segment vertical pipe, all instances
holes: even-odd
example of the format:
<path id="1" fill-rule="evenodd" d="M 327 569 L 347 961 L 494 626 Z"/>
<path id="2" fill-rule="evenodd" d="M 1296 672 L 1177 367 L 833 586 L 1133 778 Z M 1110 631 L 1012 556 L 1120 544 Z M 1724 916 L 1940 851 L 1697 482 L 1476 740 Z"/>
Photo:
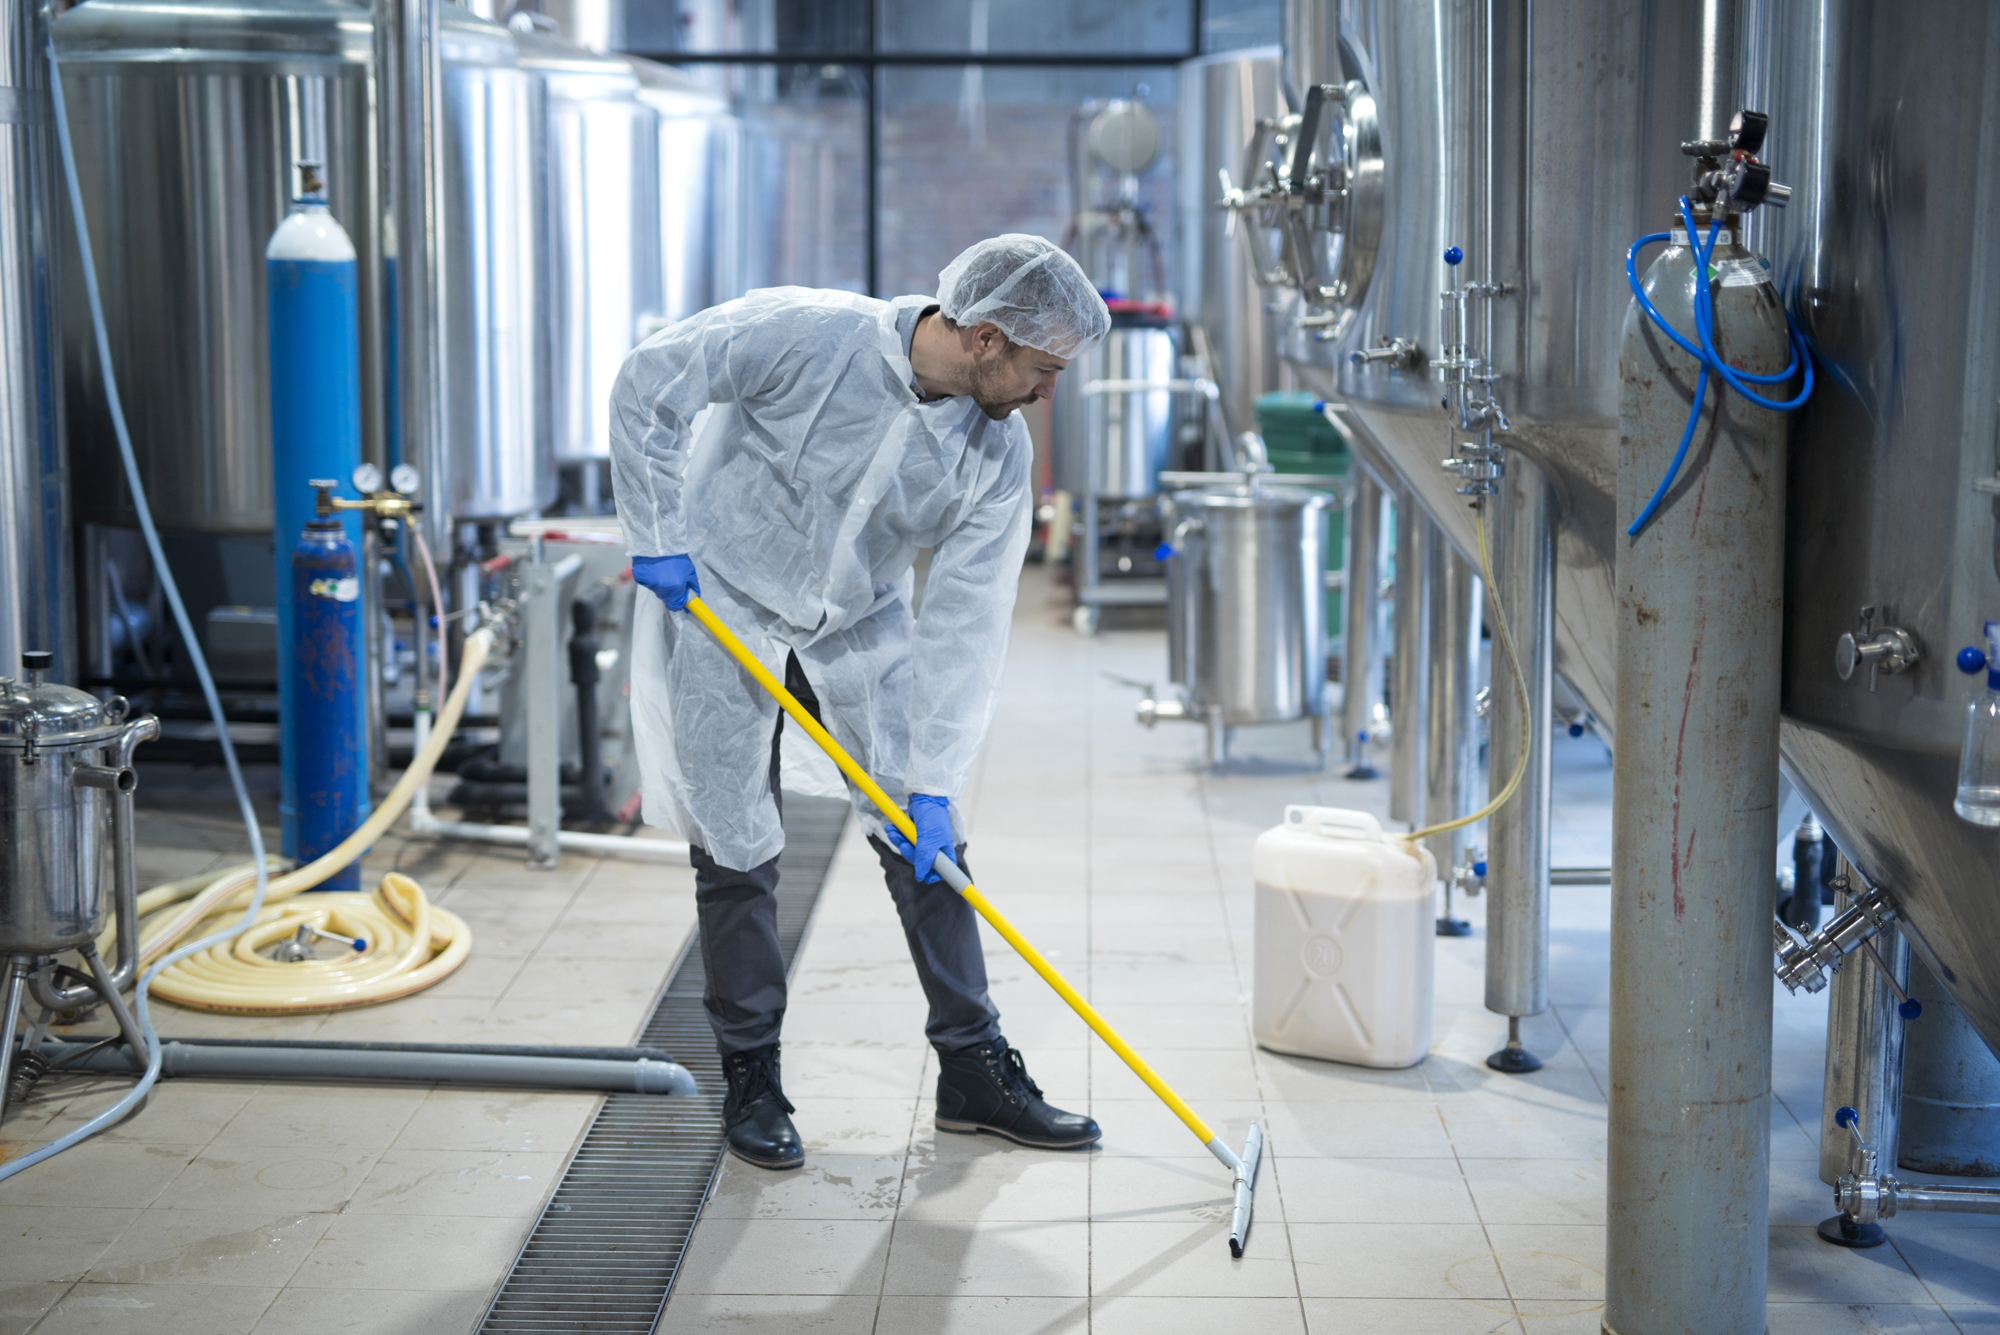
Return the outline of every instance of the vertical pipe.
<path id="1" fill-rule="evenodd" d="M 1510 453 L 1491 520 L 1490 555 L 1497 586 L 1493 593 L 1509 628 L 1529 697 L 1526 720 L 1501 654 L 1493 656 L 1489 714 L 1489 789 L 1497 794 L 1519 765 L 1524 736 L 1529 750 L 1526 772 L 1515 798 L 1492 816 L 1488 822 L 1485 1006 L 1512 1019 L 1539 1014 L 1547 1008 L 1551 754 L 1552 639 L 1554 616 L 1554 496 L 1545 474 L 1518 451 Z"/>
<path id="2" fill-rule="evenodd" d="M 1615 692 L 1606 1325 L 1620 1335 L 1760 1335 L 1767 1327 L 1772 881 L 1776 831 L 1787 417 L 1732 402 L 1721 412 L 1711 394 L 1672 500 L 1637 537 L 1616 537 L 1617 648 Z M 1630 306 L 1621 340 L 1617 515 L 1638 515 L 1673 460 L 1687 420 L 1696 377 L 1694 362 Z M 1762 285 L 1714 289 L 1714 341 L 1736 366 L 1767 375 L 1785 367 L 1789 340 L 1779 305 Z M 1670 247 L 1646 273 L 1645 288 L 1665 321 L 1680 330 L 1694 327 L 1691 251 Z"/>
<path id="3" fill-rule="evenodd" d="M 1879 1172 L 1894 1173 L 1898 1158 L 1904 1058 L 1905 1021 L 1898 1013 L 1898 998 L 1876 955 L 1890 964 L 1896 986 L 1904 986 L 1909 972 L 1910 947 L 1907 938 L 1893 924 L 1873 941 L 1874 951 L 1864 948 L 1851 955 L 1829 984 L 1826 1062 L 1821 1115 L 1819 1175 L 1830 1186 L 1846 1173 L 1860 1171 L 1853 1152 L 1853 1136 L 1833 1121 L 1837 1109 L 1853 1107 L 1860 1116 L 1858 1131 L 1878 1148 Z M 1849 907 L 1851 894 L 1845 890 L 1836 895 L 1835 914 Z M 1857 893 L 1861 888 L 1858 875 L 1843 864 L 1846 879 Z"/>
<path id="4" fill-rule="evenodd" d="M 527 712 L 528 866 L 551 870 L 559 864 L 560 796 L 560 710 L 558 666 L 561 640 L 559 594 L 563 581 L 556 567 L 543 559 L 540 539 L 536 539 L 534 558 L 523 570 L 524 622 L 524 689 L 530 706 Z"/>
<path id="5" fill-rule="evenodd" d="M 1391 695 L 1392 745 L 1390 787 L 1390 819 L 1420 824 L 1425 791 L 1423 738 L 1425 682 L 1424 663 L 1428 656 L 1424 599 L 1426 584 L 1426 531 L 1433 527 L 1410 492 L 1404 491 L 1395 496 L 1395 578 L 1393 680 Z"/>
<path id="6" fill-rule="evenodd" d="M 1451 548 L 1440 527 L 1432 523 L 1426 535 L 1427 584 L 1424 610 L 1428 653 L 1425 664 L 1423 824 L 1427 826 L 1456 819 L 1471 810 L 1473 767 L 1476 745 L 1473 699 L 1477 634 L 1474 628 L 1476 579 L 1470 565 Z M 1435 859 L 1439 873 L 1448 883 L 1464 859 L 1469 833 L 1463 828 L 1430 836 L 1424 843 Z"/>
<path id="7" fill-rule="evenodd" d="M 1701 0 L 1697 61 L 1699 72 L 1696 139 L 1726 140 L 1731 119 L 1740 108 L 1738 49 L 1740 45 L 1739 0 Z"/>
<path id="8" fill-rule="evenodd" d="M 55 680 L 73 680 L 76 669 L 68 486 L 60 384 L 59 303 L 52 106 L 48 86 L 48 24 L 54 10 L 40 0 L 0 1 L 0 675 L 19 677 L 22 650 L 45 650 L 53 653 L 52 674 Z"/>
<path id="9" fill-rule="evenodd" d="M 394 241 L 393 258 L 394 330 L 397 438 L 401 457 L 421 469 L 425 511 L 411 522 L 421 524 L 439 568 L 449 566 L 452 553 L 452 488 L 442 387 L 444 254 L 442 229 L 444 102 L 439 0 L 376 0 L 377 64 L 383 151 L 381 161 Z"/>
<path id="10" fill-rule="evenodd" d="M 1343 730 L 1350 767 L 1345 777 L 1360 780 L 1379 777 L 1368 756 L 1368 737 L 1374 725 L 1374 710 L 1382 691 L 1382 665 L 1380 649 L 1380 607 L 1381 523 L 1384 494 L 1373 474 L 1357 459 L 1352 459 L 1354 498 L 1347 512 L 1344 603 L 1343 692 Z"/>

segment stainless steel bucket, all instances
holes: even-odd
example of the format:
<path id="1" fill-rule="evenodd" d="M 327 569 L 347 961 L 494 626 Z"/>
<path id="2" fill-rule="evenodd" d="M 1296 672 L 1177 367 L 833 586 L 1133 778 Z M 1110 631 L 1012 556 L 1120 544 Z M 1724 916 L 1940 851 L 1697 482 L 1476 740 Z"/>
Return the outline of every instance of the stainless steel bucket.
<path id="1" fill-rule="evenodd" d="M 1172 556 L 1167 560 L 1170 679 L 1182 688 L 1186 717 L 1207 721 L 1213 731 L 1244 725 L 1313 719 L 1319 729 L 1325 714 L 1326 660 L 1323 590 L 1325 511 L 1332 502 L 1327 494 L 1294 487 L 1255 484 L 1222 486 L 1172 493 L 1164 503 Z M 1216 761 L 1226 758 L 1226 730 L 1216 740 Z"/>

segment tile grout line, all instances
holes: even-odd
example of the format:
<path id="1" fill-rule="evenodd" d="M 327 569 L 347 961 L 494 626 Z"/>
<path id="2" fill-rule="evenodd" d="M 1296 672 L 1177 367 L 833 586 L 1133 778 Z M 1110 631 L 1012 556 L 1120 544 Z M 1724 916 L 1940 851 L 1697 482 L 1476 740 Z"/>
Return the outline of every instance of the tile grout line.
<path id="1" fill-rule="evenodd" d="M 1464 1166 L 1465 1161 L 1437 1102 L 1437 1090 L 1431 1085 L 1429 1073 L 1425 1070 L 1424 1079 L 1434 1113 L 1438 1116 L 1452 1150 L 1453 1162 L 1460 1174 L 1460 1179 L 1474 1208 L 1475 1215 L 1506 1294 L 1506 1300 L 1513 1311 L 1516 1325 L 1525 1333 L 1525 1322 L 1520 1309 L 1520 1303 L 1512 1293 L 1512 1284 L 1499 1260 L 1499 1254 L 1476 1194 L 1472 1188 Z"/>
<path id="2" fill-rule="evenodd" d="M 1082 770 L 1084 808 L 1083 877 L 1084 923 L 1084 995 L 1095 1004 L 1094 986 L 1095 964 L 1094 904 L 1095 782 L 1096 671 L 1099 644 L 1093 639 L 1084 645 L 1084 659 L 1087 672 L 1084 711 Z M 1086 1169 L 1086 1272 L 1084 1306 L 1086 1335 L 1095 1330 L 1095 1237 L 1094 1186 L 1098 1160 L 1091 1159 Z M 1087 1104 L 1094 1118 L 1097 1103 L 1095 1086 L 1096 1036 L 1086 1029 L 1084 1058 Z"/>

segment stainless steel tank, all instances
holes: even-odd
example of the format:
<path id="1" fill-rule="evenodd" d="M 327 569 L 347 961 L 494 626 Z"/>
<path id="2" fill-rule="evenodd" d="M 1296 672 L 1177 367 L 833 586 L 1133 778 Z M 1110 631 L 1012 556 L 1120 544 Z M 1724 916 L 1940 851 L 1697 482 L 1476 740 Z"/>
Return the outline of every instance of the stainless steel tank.
<path id="1" fill-rule="evenodd" d="M 1870 882 L 1889 891 L 1918 952 L 1989 1046 L 2000 1052 L 2000 914 L 1993 899 L 2000 833 L 1959 819 L 1952 808 L 1967 703 L 1984 683 L 1955 670 L 1953 656 L 2000 613 L 2000 457 L 2000 305 L 2000 230 L 1990 225 L 2000 188 L 2000 16 L 1980 0 L 1902 6 L 1867 0 L 1781 0 L 1750 81 L 1772 114 L 1767 159 L 1795 192 L 1790 209 L 1764 219 L 1764 247 L 1815 352 L 1819 384 L 1794 426 L 1787 536 L 1782 744 L 1787 770 L 1839 847 Z M 1891 630 L 1905 631 L 1919 651 L 1914 666 L 1893 674 L 1865 664 L 1844 681 L 1835 668 L 1841 636 L 1878 642 Z"/>
<path id="2" fill-rule="evenodd" d="M 136 781 L 129 764 L 133 744 L 156 733 L 157 722 L 149 716 L 128 721 L 122 697 L 104 701 L 72 687 L 35 682 L 40 673 L 29 673 L 29 680 L 0 679 L 0 957 L 49 955 L 91 943 L 104 929 L 108 907 L 102 857 L 115 808 L 119 815 L 120 876 L 130 873 L 131 795 Z"/>
<path id="3" fill-rule="evenodd" d="M 658 314 L 661 303 L 661 250 L 658 116 L 639 96 L 642 84 L 631 62 L 539 33 L 516 33 L 522 68 L 540 79 L 546 92 L 550 305 L 544 320 L 550 357 L 549 414 L 557 464 L 609 458 L 611 389 L 625 358 L 638 341 L 642 325 Z"/>
<path id="4" fill-rule="evenodd" d="M 153 514 L 162 528 L 217 533 L 268 533 L 273 521 L 263 248 L 294 194 L 294 163 L 303 158 L 322 162 L 330 207 L 355 244 L 360 263 L 364 450 L 379 460 L 383 447 L 378 220 L 369 89 L 373 34 L 367 7 L 333 0 L 91 0 L 68 10 L 55 24 L 71 127 L 119 385 Z M 73 237 L 65 220 L 64 346 L 73 468 L 93 484 L 76 489 L 76 517 L 81 521 L 133 527 L 136 521 L 117 457 Z"/>
<path id="5" fill-rule="evenodd" d="M 1273 47 L 1221 54 L 1183 63 L 1179 73 L 1180 199 L 1180 313 L 1189 326 L 1200 329 L 1212 379 L 1220 386 L 1222 416 L 1231 434 L 1255 428 L 1256 397 L 1279 387 L 1278 331 L 1267 292 L 1259 287 L 1247 247 L 1218 204 L 1221 173 L 1240 176 L 1246 147 L 1255 135 L 1259 119 L 1281 117 L 1284 107 L 1279 87 L 1280 50 Z"/>
<path id="6" fill-rule="evenodd" d="M 1616 531 L 1617 348 L 1629 292 L 1622 257 L 1637 235 L 1664 229 L 1672 200 L 1687 187 L 1688 166 L 1678 147 L 1696 123 L 1700 6 L 1645 0 L 1613 6 L 1578 0 L 1494 7 L 1481 0 L 1447 0 L 1435 6 L 1360 0 L 1343 9 L 1343 36 L 1357 77 L 1375 93 L 1382 128 L 1384 212 L 1381 249 L 1365 307 L 1346 338 L 1326 343 L 1294 328 L 1284 353 L 1313 388 L 1344 399 L 1371 449 L 1406 483 L 1463 554 L 1476 558 L 1472 513 L 1455 493 L 1460 480 L 1438 467 L 1451 445 L 1428 360 L 1440 351 L 1439 292 L 1446 282 L 1445 248 L 1462 246 L 1470 278 L 1506 284 L 1503 296 L 1474 304 L 1474 321 L 1490 319 L 1495 391 L 1513 426 L 1497 440 L 1540 463 L 1558 492 L 1555 664 L 1600 721 L 1611 717 L 1615 614 L 1611 569 Z M 1349 354 L 1371 349 L 1377 360 L 1353 366 Z"/>
<path id="7" fill-rule="evenodd" d="M 1166 389 L 1130 388 L 1142 384 L 1163 384 L 1175 378 L 1176 350 L 1172 331 L 1163 327 L 1114 323 L 1112 330 L 1085 354 L 1087 373 L 1080 386 L 1086 424 L 1085 439 L 1090 453 L 1085 493 L 1109 500 L 1141 499 L 1155 495 L 1172 446 L 1173 394 Z"/>
<path id="8" fill-rule="evenodd" d="M 440 5 L 445 136 L 443 210 L 443 418 L 453 515 L 466 520 L 506 518 L 540 510 L 555 500 L 556 484 L 551 425 L 547 95 L 541 77 L 521 66 L 517 36 L 453 4 Z"/>
<path id="9" fill-rule="evenodd" d="M 1185 715 L 1225 727 L 1324 718 L 1326 673 L 1323 580 L 1326 494 L 1293 487 L 1259 484 L 1173 492 L 1163 502 L 1173 555 L 1167 562 L 1170 678 L 1183 689 Z"/>
<path id="10" fill-rule="evenodd" d="M 673 69 L 636 58 L 631 62 L 640 84 L 638 97 L 657 117 L 658 164 L 655 178 L 659 192 L 660 296 L 655 319 L 669 324 L 741 293 L 731 278 L 728 260 L 740 229 L 732 207 L 738 193 L 733 180 L 739 168 L 741 128 L 722 98 Z"/>

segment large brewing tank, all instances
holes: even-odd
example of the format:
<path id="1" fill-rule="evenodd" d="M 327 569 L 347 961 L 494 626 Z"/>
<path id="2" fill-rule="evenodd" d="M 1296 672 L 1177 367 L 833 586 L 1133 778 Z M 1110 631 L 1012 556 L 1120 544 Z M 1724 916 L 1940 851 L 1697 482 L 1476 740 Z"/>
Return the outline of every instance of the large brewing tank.
<path id="1" fill-rule="evenodd" d="M 607 459 L 610 453 L 610 392 L 623 361 L 661 306 L 661 251 L 658 116 L 639 96 L 641 83 L 631 62 L 537 32 L 516 32 L 522 68 L 538 77 L 546 90 L 550 305 L 545 322 L 550 362 L 549 409 L 554 455 L 557 465 Z"/>
<path id="2" fill-rule="evenodd" d="M 1899 905 L 1907 935 L 1986 1042 L 2000 1052 L 2000 917 L 1994 891 L 2000 833 L 1957 818 L 1952 806 L 1967 702 L 1984 681 L 1955 670 L 1953 659 L 2000 610 L 2000 357 L 2000 231 L 1990 223 L 2000 199 L 2000 14 L 1982 0 L 1945 0 L 1914 7 L 1870 0 L 1780 0 L 1763 50 L 1816 55 L 1751 68 L 1753 96 L 1769 101 L 1772 129 L 1766 152 L 1778 179 L 1794 185 L 1792 208 L 1763 218 L 1765 248 L 1821 368 L 1816 392 L 1795 423 L 1788 516 L 1782 747 L 1787 770 L 1842 851 Z M 1862 666 L 1844 681 L 1836 671 L 1836 650 L 1843 633 L 1865 642 L 1892 629 L 1906 631 L 1920 651 L 1915 665 L 1894 675 Z"/>
<path id="3" fill-rule="evenodd" d="M 1080 482 L 1085 494 L 1108 500 L 1135 500 L 1157 495 L 1161 470 L 1166 468 L 1172 443 L 1173 394 L 1165 389 L 1119 388 L 1141 384 L 1163 384 L 1174 379 L 1176 352 L 1172 331 L 1157 322 L 1141 323 L 1114 317 L 1111 332 L 1085 353 L 1087 376 L 1080 384 L 1090 456 L 1083 461 L 1090 472 Z"/>
<path id="4" fill-rule="evenodd" d="M 743 129 L 722 98 L 674 69 L 635 58 L 631 63 L 640 82 L 639 99 L 657 115 L 660 266 L 661 293 L 657 319 L 660 324 L 675 322 L 742 293 L 736 277 L 741 228 L 736 209 Z"/>
<path id="5" fill-rule="evenodd" d="M 452 3 L 440 4 L 445 139 L 442 236 L 444 357 L 442 393 L 453 515 L 463 521 L 506 518 L 538 511 L 553 502 L 557 488 L 550 422 L 550 302 L 547 146 L 548 99 L 542 78 L 522 65 L 516 35 Z"/>
<path id="6" fill-rule="evenodd" d="M 1435 518 L 1462 553 L 1477 560 L 1473 513 L 1455 493 L 1460 480 L 1438 467 L 1451 442 L 1427 360 L 1440 352 L 1439 290 L 1447 284 L 1444 250 L 1461 245 L 1470 277 L 1507 284 L 1505 295 L 1473 305 L 1473 320 L 1491 319 L 1495 393 L 1513 426 L 1496 440 L 1541 464 L 1558 493 L 1555 664 L 1600 722 L 1611 718 L 1616 606 L 1613 592 L 1619 331 L 1630 296 L 1622 260 L 1633 238 L 1666 226 L 1665 207 L 1686 189 L 1689 167 L 1678 147 L 1697 123 L 1701 6 L 1654 0 L 1615 5 L 1563 0 L 1511 7 L 1456 0 L 1429 5 L 1359 0 L 1342 16 L 1348 69 L 1375 93 L 1382 127 L 1384 212 L 1380 255 L 1365 307 L 1346 338 L 1324 343 L 1294 329 L 1284 352 L 1315 390 L 1344 399 L 1365 440 Z M 1355 367 L 1348 354 L 1405 339 L 1420 351 L 1413 365 L 1384 359 Z"/>
<path id="7" fill-rule="evenodd" d="M 359 259 L 364 454 L 379 460 L 384 449 L 377 208 L 369 88 L 373 36 L 368 9 L 336 0 L 90 0 L 67 11 L 54 24 L 74 144 L 119 385 L 153 514 L 162 528 L 215 533 L 270 533 L 273 513 L 263 242 L 285 215 L 297 187 L 293 164 L 303 158 L 322 162 L 330 209 L 355 243 Z M 65 223 L 64 345 L 73 469 L 78 521 L 136 526 L 109 418 L 73 236 Z"/>
<path id="8" fill-rule="evenodd" d="M 1221 172 L 1240 180 L 1246 148 L 1256 134 L 1258 120 L 1283 116 L 1279 48 L 1272 47 L 1207 56 L 1180 65 L 1179 141 L 1180 291 L 1182 316 L 1191 328 L 1200 329 L 1211 378 L 1220 388 L 1222 417 L 1231 434 L 1254 429 L 1257 396 L 1279 387 L 1278 338 L 1270 294 L 1258 286 L 1249 251 L 1226 212 L 1218 208 Z"/>

